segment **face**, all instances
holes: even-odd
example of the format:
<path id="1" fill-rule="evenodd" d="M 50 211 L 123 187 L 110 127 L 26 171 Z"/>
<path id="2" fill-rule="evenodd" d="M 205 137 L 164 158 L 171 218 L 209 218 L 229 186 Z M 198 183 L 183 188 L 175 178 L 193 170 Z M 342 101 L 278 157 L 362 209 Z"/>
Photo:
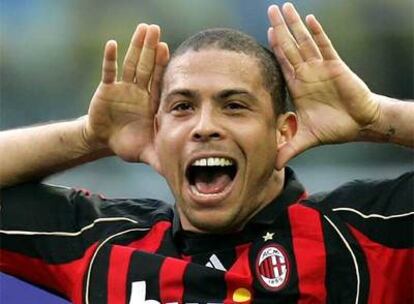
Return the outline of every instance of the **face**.
<path id="1" fill-rule="evenodd" d="M 283 173 L 274 168 L 279 138 L 277 123 L 271 102 L 271 97 L 264 87 L 257 61 L 253 57 L 235 52 L 215 49 L 197 51 L 189 51 L 173 59 L 165 73 L 160 105 L 157 115 L 155 144 L 161 165 L 161 172 L 166 179 L 175 197 L 183 228 L 187 230 L 206 232 L 221 232 L 238 230 L 256 213 L 279 193 L 283 183 Z"/>

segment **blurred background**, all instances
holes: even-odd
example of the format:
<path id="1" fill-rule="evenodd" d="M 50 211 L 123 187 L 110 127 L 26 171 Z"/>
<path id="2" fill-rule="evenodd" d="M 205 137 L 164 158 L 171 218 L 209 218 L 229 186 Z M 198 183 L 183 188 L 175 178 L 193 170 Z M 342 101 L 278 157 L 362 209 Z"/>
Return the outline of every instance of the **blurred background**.
<path id="1" fill-rule="evenodd" d="M 156 23 L 161 26 L 164 40 L 174 49 L 183 39 L 200 30 L 211 27 L 232 27 L 249 33 L 265 45 L 268 25 L 266 15 L 267 7 L 272 3 L 280 4 L 284 1 L 250 0 L 142 0 L 128 1 L 90 0 L 86 1 L 64 0 L 0 0 L 0 130 L 53 121 L 72 119 L 84 115 L 87 111 L 90 99 L 100 79 L 101 58 L 104 44 L 108 39 L 118 40 L 120 57 L 125 53 L 130 37 L 138 22 Z M 318 17 L 343 59 L 368 85 L 374 92 L 403 99 L 413 99 L 414 73 L 414 2 L 410 0 L 350 0 L 344 1 L 314 0 L 310 1 L 292 1 L 303 16 L 312 13 Z M 313 149 L 294 159 L 290 164 L 311 193 L 331 189 L 347 181 L 357 178 L 383 178 L 394 177 L 405 171 L 414 169 L 414 154 L 410 150 L 390 145 L 366 143 L 356 143 L 334 146 L 326 146 Z M 109 197 L 150 197 L 174 202 L 164 180 L 148 167 L 140 164 L 127 164 L 115 158 L 108 158 L 50 177 L 48 182 L 89 189 Z M 0 278 L 0 303 L 67 303 L 62 300 L 1 273 Z"/>

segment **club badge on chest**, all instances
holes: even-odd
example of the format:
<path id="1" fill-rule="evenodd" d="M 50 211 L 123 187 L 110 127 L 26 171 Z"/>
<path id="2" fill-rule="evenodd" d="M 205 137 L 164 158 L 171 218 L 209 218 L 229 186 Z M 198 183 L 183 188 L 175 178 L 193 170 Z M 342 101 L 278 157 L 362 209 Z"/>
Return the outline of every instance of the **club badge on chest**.
<path id="1" fill-rule="evenodd" d="M 264 246 L 260 249 L 255 262 L 255 268 L 256 276 L 261 285 L 267 290 L 274 292 L 282 289 L 286 285 L 289 280 L 291 268 L 289 258 L 283 246 L 269 241 L 273 241 L 274 233 L 268 232 L 262 237 L 265 242 Z"/>

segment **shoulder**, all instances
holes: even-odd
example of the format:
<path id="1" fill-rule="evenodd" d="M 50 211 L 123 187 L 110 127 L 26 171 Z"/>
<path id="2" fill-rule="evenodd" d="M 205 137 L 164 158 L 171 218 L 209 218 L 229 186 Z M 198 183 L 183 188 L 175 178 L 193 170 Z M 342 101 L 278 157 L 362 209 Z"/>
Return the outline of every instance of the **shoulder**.
<path id="1" fill-rule="evenodd" d="M 152 199 L 128 198 L 106 198 L 99 194 L 92 193 L 86 190 L 33 182 L 2 189 L 0 196 L 0 208 L 3 218 L 6 219 L 2 224 L 6 226 L 35 225 L 40 225 L 43 230 L 49 227 L 65 229 L 69 229 L 69 227 L 82 227 L 91 223 L 98 219 L 101 221 L 109 221 L 112 219 L 115 221 L 138 223 L 142 226 L 148 226 L 159 220 L 172 220 L 173 216 L 172 205 L 161 201 Z"/>
<path id="2" fill-rule="evenodd" d="M 158 200 L 146 198 L 113 198 L 109 199 L 105 198 L 97 198 L 94 203 L 99 209 L 102 216 L 125 216 L 140 223 L 141 224 L 150 226 L 155 222 L 163 220 L 171 221 L 173 217 L 173 209 L 171 204 Z"/>
<path id="3" fill-rule="evenodd" d="M 394 179 L 372 180 L 356 180 L 339 187 L 331 192 L 310 196 L 305 203 L 319 210 L 324 216 L 337 223 L 341 222 L 343 224 L 359 231 L 371 239 L 388 246 L 398 248 L 405 248 L 413 246 L 413 234 L 406 231 L 412 231 L 412 224 L 414 220 L 414 172 L 408 172 Z"/>
<path id="4" fill-rule="evenodd" d="M 308 200 L 312 203 L 318 204 L 333 210 L 339 210 L 354 209 L 364 213 L 376 213 L 387 216 L 414 211 L 414 172 L 408 172 L 396 178 L 392 179 L 368 180 L 355 180 L 345 184 L 327 193 L 320 193 L 310 196 Z"/>

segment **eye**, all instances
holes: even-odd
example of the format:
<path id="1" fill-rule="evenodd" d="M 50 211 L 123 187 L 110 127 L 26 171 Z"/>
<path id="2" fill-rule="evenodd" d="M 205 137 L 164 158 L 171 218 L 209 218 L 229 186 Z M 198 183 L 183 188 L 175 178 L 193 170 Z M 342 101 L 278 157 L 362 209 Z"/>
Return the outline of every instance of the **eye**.
<path id="1" fill-rule="evenodd" d="M 233 101 L 229 102 L 225 105 L 226 110 L 227 109 L 230 110 L 239 110 L 246 109 L 246 106 L 239 102 Z"/>
<path id="2" fill-rule="evenodd" d="M 184 112 L 191 111 L 193 109 L 192 105 L 188 102 L 179 102 L 174 105 L 171 110 L 174 112 Z"/>

